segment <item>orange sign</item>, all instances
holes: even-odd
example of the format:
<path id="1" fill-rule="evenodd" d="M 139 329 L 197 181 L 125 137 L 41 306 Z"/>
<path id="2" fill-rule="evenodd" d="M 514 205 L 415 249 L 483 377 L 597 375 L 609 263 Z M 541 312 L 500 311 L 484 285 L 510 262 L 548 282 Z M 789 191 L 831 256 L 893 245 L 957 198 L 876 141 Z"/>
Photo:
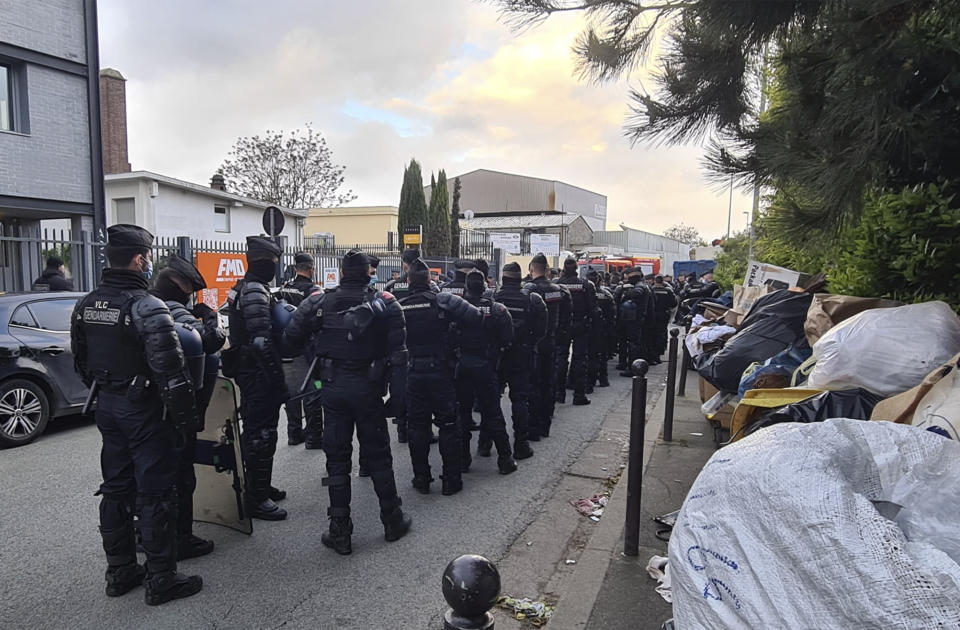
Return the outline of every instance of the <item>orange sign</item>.
<path id="1" fill-rule="evenodd" d="M 196 256 L 196 265 L 208 287 L 198 293 L 198 300 L 212 308 L 217 309 L 226 302 L 230 290 L 245 274 L 247 269 L 246 254 L 198 252 Z"/>

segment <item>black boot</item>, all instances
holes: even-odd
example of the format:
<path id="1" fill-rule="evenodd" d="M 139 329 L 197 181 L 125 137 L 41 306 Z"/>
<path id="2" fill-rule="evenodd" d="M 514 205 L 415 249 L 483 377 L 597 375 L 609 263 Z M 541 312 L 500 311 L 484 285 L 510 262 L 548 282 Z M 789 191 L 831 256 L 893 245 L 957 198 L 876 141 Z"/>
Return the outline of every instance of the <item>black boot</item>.
<path id="1" fill-rule="evenodd" d="M 482 457 L 491 457 L 492 442 L 484 440 L 479 440 L 478 443 L 477 454 Z"/>
<path id="2" fill-rule="evenodd" d="M 442 494 L 445 496 L 451 496 L 461 491 L 463 487 L 462 479 L 458 477 L 447 476 L 441 475 L 442 485 Z"/>
<path id="3" fill-rule="evenodd" d="M 431 476 L 415 476 L 412 480 L 413 487 L 421 494 L 430 494 L 430 485 L 435 479 Z"/>
<path id="4" fill-rule="evenodd" d="M 251 452 L 247 467 L 248 476 L 247 505 L 250 516 L 254 519 L 275 521 L 284 520 L 287 516 L 287 512 L 276 504 L 272 497 L 276 496 L 271 485 L 273 460 L 272 456 L 259 455 Z"/>
<path id="5" fill-rule="evenodd" d="M 516 460 L 520 460 L 527 459 L 533 456 L 534 452 L 527 440 L 515 440 L 514 444 L 513 455 Z"/>
<path id="6" fill-rule="evenodd" d="M 609 387 L 610 383 L 606 374 L 602 374 L 600 378 L 597 386 L 600 387 Z"/>
<path id="7" fill-rule="evenodd" d="M 469 472 L 472 464 L 472 456 L 468 447 L 464 451 L 461 456 L 460 465 L 460 472 L 465 473 Z"/>
<path id="8" fill-rule="evenodd" d="M 406 425 L 398 423 L 397 426 L 397 435 L 398 443 L 404 444 L 409 442 L 409 436 Z"/>
<path id="9" fill-rule="evenodd" d="M 192 534 L 178 535 L 177 548 L 177 557 L 178 561 L 204 556 L 212 552 L 215 546 L 213 541 L 206 540 L 198 537 Z"/>
<path id="10" fill-rule="evenodd" d="M 404 514 L 399 504 L 397 506 L 387 511 L 381 511 L 381 520 L 384 526 L 384 537 L 387 542 L 393 542 L 398 540 L 408 533 L 412 524 L 412 519 Z"/>
<path id="11" fill-rule="evenodd" d="M 286 519 L 288 513 L 268 497 L 257 504 L 253 499 L 248 498 L 247 503 L 247 507 L 251 518 L 262 520 L 277 521 Z"/>
<path id="12" fill-rule="evenodd" d="M 177 599 L 189 597 L 199 592 L 202 588 L 202 578 L 198 576 L 187 576 L 171 570 L 147 575 L 144 584 L 146 588 L 145 601 L 150 606 L 159 605 Z"/>
<path id="13" fill-rule="evenodd" d="M 565 404 L 566 399 L 565 394 L 565 389 L 558 391 L 555 395 L 555 402 L 558 404 Z"/>
<path id="14" fill-rule="evenodd" d="M 588 405 L 592 402 L 584 395 L 580 394 L 574 396 L 572 403 L 573 405 L 578 406 Z"/>
<path id="15" fill-rule="evenodd" d="M 146 568 L 134 561 L 129 564 L 118 566 L 109 566 L 105 573 L 106 585 L 105 592 L 108 597 L 118 597 L 123 595 L 143 584 L 146 573 Z"/>
<path id="16" fill-rule="evenodd" d="M 365 461 L 361 460 L 358 466 L 358 476 L 363 478 L 370 477 L 370 473 L 368 469 Z"/>
<path id="17" fill-rule="evenodd" d="M 277 488 L 271 485 L 269 493 L 269 497 L 272 501 L 277 502 L 283 500 L 287 497 L 286 491 Z"/>
<path id="18" fill-rule="evenodd" d="M 584 389 L 584 394 L 593 394 L 594 392 L 594 387 L 591 383 L 590 385 L 586 385 Z"/>
<path id="19" fill-rule="evenodd" d="M 176 502 L 171 500 L 158 500 L 139 496 L 137 500 L 137 526 L 140 540 L 146 556 L 145 601 L 148 605 L 158 605 L 176 599 L 188 597 L 202 590 L 202 579 L 198 576 L 188 576 L 177 573 L 176 569 L 177 549 L 177 537 L 175 532 L 176 514 Z"/>
<path id="20" fill-rule="evenodd" d="M 99 506 L 102 542 L 108 565 L 105 575 L 106 583 L 105 594 L 110 597 L 122 596 L 143 583 L 146 570 L 137 563 L 136 548 L 136 540 L 134 531 L 133 506 L 128 498 L 114 495 L 104 495 Z"/>
<path id="21" fill-rule="evenodd" d="M 333 550 L 340 555 L 350 555 L 352 552 L 352 538 L 353 526 L 351 518 L 349 516 L 349 508 L 329 508 L 328 513 L 334 513 L 341 514 L 345 512 L 348 516 L 331 516 L 328 531 L 321 534 L 321 541 L 323 545 Z"/>
<path id="22" fill-rule="evenodd" d="M 518 468 L 517 464 L 512 455 L 502 456 L 501 454 L 498 458 L 498 469 L 500 474 L 505 475 L 515 472 Z"/>

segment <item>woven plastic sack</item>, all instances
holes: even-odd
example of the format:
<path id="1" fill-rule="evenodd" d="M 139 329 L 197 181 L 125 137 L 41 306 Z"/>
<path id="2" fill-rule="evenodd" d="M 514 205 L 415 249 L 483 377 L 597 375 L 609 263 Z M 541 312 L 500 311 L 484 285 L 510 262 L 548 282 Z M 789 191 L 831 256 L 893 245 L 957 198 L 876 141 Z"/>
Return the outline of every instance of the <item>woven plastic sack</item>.
<path id="1" fill-rule="evenodd" d="M 943 628 L 960 628 L 960 566 L 936 542 L 960 539 L 960 468 L 960 443 L 905 424 L 836 419 L 814 424 L 781 424 L 763 430 L 716 452 L 699 475 L 684 502 L 670 539 L 669 550 L 676 627 L 685 630 L 732 628 L 841 628 L 845 630 Z M 898 524 L 878 511 L 877 503 L 899 499 L 905 524 L 915 528 L 915 538 L 910 540 Z M 937 488 L 938 492 L 916 492 L 918 487 Z M 935 501 L 937 493 L 949 501 Z"/>
<path id="2" fill-rule="evenodd" d="M 817 361 L 806 385 L 814 389 L 835 390 L 864 388 L 886 397 L 894 396 L 921 383 L 931 370 L 947 361 L 960 351 L 960 320 L 945 302 L 935 301 L 920 304 L 868 310 L 848 319 L 826 332 L 812 348 Z"/>

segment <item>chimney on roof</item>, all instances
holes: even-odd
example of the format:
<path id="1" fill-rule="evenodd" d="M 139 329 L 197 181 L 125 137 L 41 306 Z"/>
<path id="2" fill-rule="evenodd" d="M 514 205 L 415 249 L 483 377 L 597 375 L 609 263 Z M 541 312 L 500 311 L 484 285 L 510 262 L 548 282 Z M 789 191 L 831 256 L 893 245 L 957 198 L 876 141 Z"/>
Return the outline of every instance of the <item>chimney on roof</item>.
<path id="1" fill-rule="evenodd" d="M 131 172 L 131 166 L 128 159 L 127 126 L 126 113 L 125 80 L 121 73 L 111 67 L 100 70 L 99 77 L 99 83 L 101 107 L 101 117 L 103 160 L 104 171 L 106 174 Z"/>
<path id="2" fill-rule="evenodd" d="M 214 189 L 226 192 L 226 188 L 225 181 L 223 175 L 218 172 L 213 175 L 210 181 L 210 187 Z"/>

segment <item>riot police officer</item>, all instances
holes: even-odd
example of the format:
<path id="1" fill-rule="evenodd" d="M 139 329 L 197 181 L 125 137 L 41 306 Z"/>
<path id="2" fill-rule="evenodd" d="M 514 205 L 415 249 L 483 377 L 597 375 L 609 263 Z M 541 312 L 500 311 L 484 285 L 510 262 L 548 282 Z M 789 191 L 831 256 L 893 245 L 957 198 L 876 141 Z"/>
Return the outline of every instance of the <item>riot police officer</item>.
<path id="1" fill-rule="evenodd" d="M 591 403 L 585 395 L 590 336 L 595 323 L 596 299 L 596 288 L 590 280 L 580 279 L 576 259 L 568 258 L 564 261 L 563 272 L 557 283 L 568 291 L 571 297 L 571 321 L 568 336 L 560 341 L 557 358 L 558 374 L 556 401 L 561 403 L 565 402 L 565 390 L 569 382 L 574 390 L 573 405 L 586 405 Z"/>
<path id="2" fill-rule="evenodd" d="M 485 275 L 478 270 L 467 274 L 465 284 L 467 301 L 481 311 L 484 320 L 477 326 L 461 326 L 459 333 L 459 356 L 456 375 L 456 389 L 461 425 L 470 420 L 475 399 L 479 404 L 481 417 L 478 453 L 482 456 L 490 456 L 492 443 L 496 445 L 498 456 L 498 469 L 501 474 L 509 474 L 518 469 L 513 456 L 500 403 L 500 391 L 497 379 L 497 367 L 502 351 L 512 342 L 513 326 L 510 314 L 504 305 L 482 296 L 488 290 Z M 470 452 L 471 433 L 464 430 L 462 437 L 463 443 L 462 470 L 467 471 L 472 459 Z"/>
<path id="3" fill-rule="evenodd" d="M 677 300 L 672 288 L 665 281 L 664 277 L 657 275 L 654 279 L 654 283 L 652 288 L 654 296 L 654 359 L 656 364 L 662 362 L 661 358 L 667 347 L 669 316 L 671 311 L 677 304 Z"/>
<path id="4" fill-rule="evenodd" d="M 626 344 L 625 351 L 621 356 L 626 359 L 625 363 L 626 367 L 620 372 L 621 376 L 634 376 L 628 367 L 636 360 L 642 358 L 644 349 L 643 342 L 643 331 L 645 322 L 652 314 L 652 293 L 643 282 L 643 271 L 638 268 L 631 268 L 624 271 L 626 283 L 620 286 L 619 294 L 615 294 L 618 304 L 618 320 L 621 326 Z"/>
<path id="5" fill-rule="evenodd" d="M 342 556 L 352 553 L 351 487 L 352 444 L 355 427 L 360 447 L 360 458 L 365 461 L 378 498 L 385 539 L 389 542 L 398 540 L 410 530 L 412 520 L 403 513 L 395 481 L 383 397 L 388 385 L 393 403 L 403 400 L 407 367 L 406 334 L 403 313 L 391 294 L 370 287 L 369 258 L 361 251 L 351 250 L 342 259 L 340 285 L 335 289 L 311 295 L 301 303 L 283 334 L 284 347 L 290 355 L 299 352 L 308 344 L 318 360 L 316 377 L 322 381 L 325 424 L 323 447 L 326 457 L 327 477 L 321 482 L 329 491 L 329 530 L 321 535 L 321 542 Z"/>
<path id="6" fill-rule="evenodd" d="M 386 284 L 384 290 L 391 293 L 399 301 L 410 294 L 408 275 L 410 264 L 421 257 L 420 250 L 415 248 L 409 248 L 404 250 L 401 255 L 402 273 L 400 278 L 393 279 Z M 407 421 L 405 416 L 401 415 L 393 419 L 397 429 L 398 443 L 408 443 L 408 436 Z M 432 292 L 437 293 L 441 290 L 431 279 L 428 286 Z M 404 405 L 395 405 L 396 413 L 403 413 Z M 433 434 L 431 428 L 431 443 L 437 443 L 437 438 Z"/>
<path id="7" fill-rule="evenodd" d="M 442 287 L 440 292 L 447 293 L 451 293 L 463 297 L 465 290 L 465 284 L 466 274 L 475 269 L 476 266 L 474 261 L 466 259 L 458 259 L 454 261 L 455 274 L 453 280 Z"/>
<path id="8" fill-rule="evenodd" d="M 570 295 L 559 286 L 549 281 L 546 276 L 548 268 L 546 256 L 542 253 L 536 253 L 528 267 L 532 279 L 524 288 L 533 293 L 537 293 L 545 301 L 548 311 L 548 321 L 544 337 L 537 345 L 536 371 L 534 375 L 530 408 L 530 440 L 539 441 L 541 437 L 548 437 L 552 419 L 555 396 L 554 388 L 556 380 L 555 358 L 558 335 L 565 335 L 569 328 L 570 310 Z"/>
<path id="9" fill-rule="evenodd" d="M 589 348 L 589 357 L 587 381 L 587 393 L 591 392 L 594 385 L 601 387 L 609 387 L 607 362 L 611 354 L 611 339 L 615 339 L 616 309 L 612 293 L 604 286 L 598 273 L 593 271 L 588 274 L 588 279 L 593 282 L 596 290 L 596 306 L 594 322 L 590 335 Z"/>
<path id="10" fill-rule="evenodd" d="M 482 315 L 478 309 L 454 293 L 434 293 L 429 287 L 429 267 L 420 259 L 411 263 L 408 274 L 410 292 L 400 303 L 406 321 L 410 356 L 406 396 L 406 415 L 408 424 L 410 453 L 414 476 L 411 484 L 422 494 L 429 493 L 432 478 L 429 462 L 431 417 L 439 428 L 439 448 L 442 459 L 442 493 L 449 496 L 462 490 L 461 430 L 457 416 L 453 372 L 452 323 L 467 327 L 481 325 Z"/>
<path id="11" fill-rule="evenodd" d="M 274 503 L 287 495 L 271 485 L 280 408 L 289 396 L 277 341 L 282 331 L 275 329 L 272 310 L 278 303 L 267 287 L 275 277 L 281 249 L 274 241 L 266 237 L 250 236 L 247 240 L 248 271 L 229 293 L 228 304 L 230 348 L 222 354 L 225 375 L 235 378 L 241 394 L 242 439 L 246 470 L 248 510 L 253 518 L 265 520 L 284 520 L 288 513 Z"/>
<path id="12" fill-rule="evenodd" d="M 288 401 L 285 405 L 287 420 L 288 445 L 294 446 L 304 443 L 307 450 L 320 450 L 323 426 L 322 406 L 320 402 L 320 392 L 315 390 L 304 396 Z M 296 277 L 283 285 L 280 295 L 287 303 L 297 306 L 309 295 L 323 290 L 314 282 L 315 264 L 312 254 L 301 252 L 294 256 Z M 284 369 L 288 390 L 293 394 L 298 394 L 313 356 L 297 356 L 289 363 L 284 362 Z M 304 418 L 306 426 L 304 430 Z"/>
<path id="13" fill-rule="evenodd" d="M 180 452 L 177 480 L 178 511 L 177 516 L 178 556 L 180 560 L 206 555 L 214 550 L 214 543 L 195 536 L 192 529 L 193 517 L 193 496 L 196 486 L 195 464 L 197 432 L 203 429 L 205 413 L 214 391 L 219 368 L 219 353 L 227 336 L 221 327 L 217 313 L 203 303 L 197 304 L 192 311 L 185 306 L 190 300 L 191 294 L 206 288 L 206 283 L 193 263 L 173 253 L 168 259 L 167 266 L 157 274 L 152 293 L 164 301 L 170 311 L 175 323 L 195 329 L 200 335 L 203 348 L 199 358 L 202 362 L 200 382 L 194 381 L 197 397 L 198 421 L 194 429 L 184 431 L 184 443 Z"/>
<path id="14" fill-rule="evenodd" d="M 100 501 L 100 531 L 107 562 L 105 594 L 115 598 L 144 583 L 146 604 L 155 605 L 196 594 L 202 589 L 202 578 L 177 574 L 176 497 L 177 459 L 177 431 L 197 423 L 196 395 L 169 309 L 161 300 L 149 294 L 147 279 L 152 272 L 151 249 L 154 236 L 139 226 L 122 224 L 109 227 L 106 255 L 111 267 L 105 270 L 99 287 L 78 301 L 71 320 L 71 346 L 77 371 L 98 401 L 94 418 L 102 436 Z M 137 563 L 135 528 L 146 556 L 145 568 Z"/>
<path id="15" fill-rule="evenodd" d="M 510 313 L 514 331 L 511 343 L 504 352 L 500 364 L 500 382 L 509 386 L 514 440 L 513 450 L 514 458 L 520 460 L 531 457 L 534 453 L 530 445 L 529 409 L 532 376 L 536 371 L 536 347 L 546 334 L 548 313 L 546 305 L 539 294 L 521 286 L 521 269 L 518 263 L 509 263 L 503 267 L 501 289 L 495 295 L 496 302 L 502 303 Z"/>

